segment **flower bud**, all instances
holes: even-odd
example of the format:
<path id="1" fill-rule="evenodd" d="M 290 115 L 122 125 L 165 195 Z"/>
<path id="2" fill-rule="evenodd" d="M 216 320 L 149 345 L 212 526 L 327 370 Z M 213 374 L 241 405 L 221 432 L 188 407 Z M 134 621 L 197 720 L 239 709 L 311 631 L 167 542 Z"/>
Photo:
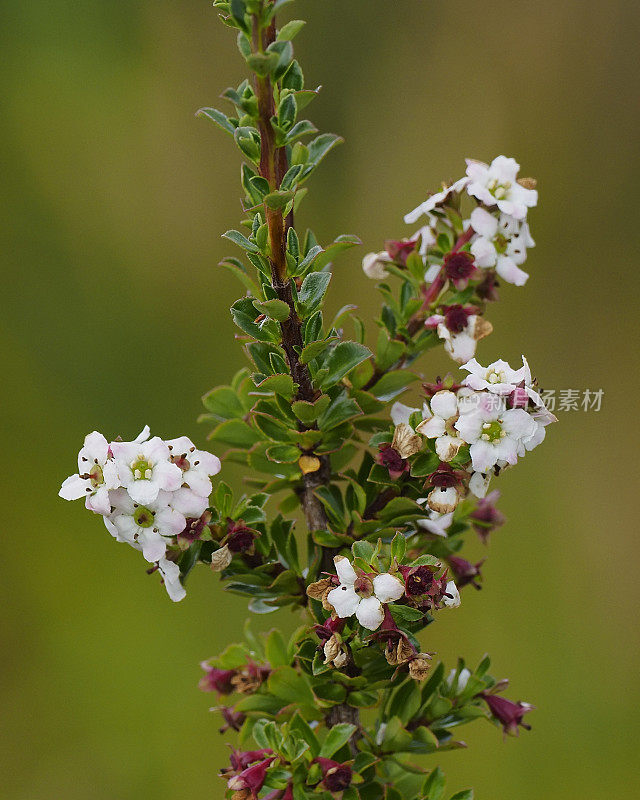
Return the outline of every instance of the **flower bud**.
<path id="1" fill-rule="evenodd" d="M 352 779 L 352 772 L 350 766 L 328 759 L 319 757 L 314 760 L 321 766 L 323 778 L 323 784 L 326 789 L 332 793 L 342 791 L 350 786 Z"/>

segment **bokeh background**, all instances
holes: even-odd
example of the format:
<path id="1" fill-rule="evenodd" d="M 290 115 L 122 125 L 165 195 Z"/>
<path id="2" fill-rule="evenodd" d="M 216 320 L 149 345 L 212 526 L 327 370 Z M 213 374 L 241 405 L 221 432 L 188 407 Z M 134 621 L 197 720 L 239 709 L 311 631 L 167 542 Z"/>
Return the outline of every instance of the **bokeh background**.
<path id="1" fill-rule="evenodd" d="M 226 309 L 242 291 L 216 263 L 233 249 L 219 235 L 237 224 L 239 156 L 228 138 L 193 113 L 245 75 L 234 41 L 206 0 L 4 0 L 0 9 L 1 205 L 2 501 L 0 767 L 3 800 L 201 800 L 223 796 L 216 772 L 226 757 L 209 697 L 197 692 L 198 662 L 237 638 L 246 613 L 243 599 L 225 595 L 206 569 L 192 576 L 187 601 L 173 606 L 130 548 L 117 547 L 96 518 L 55 496 L 88 430 L 134 437 L 146 422 L 160 435 L 188 434 L 203 445 L 207 431 L 195 423 L 204 391 L 229 379 L 243 359 Z M 527 289 L 503 287 L 502 302 L 490 311 L 496 332 L 478 350 L 483 360 L 527 354 L 545 388 L 605 389 L 601 412 L 562 412 L 546 443 L 499 483 L 509 524 L 492 539 L 483 592 L 465 594 L 463 608 L 433 628 L 427 645 L 451 661 L 460 653 L 474 663 L 489 650 L 495 675 L 511 677 L 510 697 L 534 702 L 533 732 L 508 741 L 482 721 L 463 732 L 470 749 L 436 759 L 449 775 L 450 791 L 474 785 L 481 800 L 636 797 L 637 744 L 631 732 L 638 701 L 637 391 L 638 203 L 638 8 L 633 0 L 500 0 L 487 4 L 458 0 L 305 0 L 292 12 L 311 22 L 295 43 L 309 83 L 325 87 L 308 112 L 318 125 L 347 137 L 314 179 L 299 222 L 312 224 L 322 242 L 346 232 L 360 234 L 365 247 L 337 264 L 331 307 L 354 301 L 368 318 L 376 312 L 376 293 L 360 271 L 360 255 L 382 246 L 383 237 L 408 235 L 401 217 L 444 179 L 461 175 L 465 156 L 515 155 L 540 184 L 541 204 L 530 216 L 537 247 L 530 255 Z M 285 613 L 256 620 L 256 628 L 293 627 L 297 618 Z M 424 371 L 432 376 L 450 365 L 435 355 Z M 230 470 L 226 475 L 239 488 L 242 476 Z"/>

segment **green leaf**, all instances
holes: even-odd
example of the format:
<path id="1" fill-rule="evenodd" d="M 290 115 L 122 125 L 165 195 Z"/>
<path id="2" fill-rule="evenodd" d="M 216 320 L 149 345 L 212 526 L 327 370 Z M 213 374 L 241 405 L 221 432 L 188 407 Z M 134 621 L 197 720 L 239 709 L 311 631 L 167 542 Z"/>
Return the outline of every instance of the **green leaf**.
<path id="1" fill-rule="evenodd" d="M 241 419 L 232 419 L 218 425 L 207 437 L 208 440 L 224 444 L 235 447 L 248 449 L 262 439 L 261 435 Z"/>
<path id="2" fill-rule="evenodd" d="M 299 301 L 309 311 L 315 310 L 321 303 L 326 292 L 332 276 L 330 272 L 312 272 L 306 276 L 299 291 L 298 296 Z"/>
<path id="3" fill-rule="evenodd" d="M 292 40 L 300 31 L 306 23 L 304 20 L 292 20 L 287 23 L 278 31 L 277 40 L 280 41 Z"/>
<path id="4" fill-rule="evenodd" d="M 328 245 L 322 254 L 316 260 L 314 267 L 316 270 L 320 270 L 332 262 L 341 252 L 363 243 L 357 236 L 349 235 L 342 235 L 337 237 L 333 244 Z"/>
<path id="5" fill-rule="evenodd" d="M 246 410 L 241 401 L 239 394 L 230 387 L 226 386 L 222 386 L 213 389 L 205 394 L 201 399 L 205 408 L 221 420 L 227 420 L 237 418 L 241 418 L 245 415 Z"/>
<path id="6" fill-rule="evenodd" d="M 270 342 L 278 338 L 278 331 L 274 323 L 269 321 L 264 321 L 260 323 L 256 322 L 258 314 L 253 304 L 253 300 L 245 297 L 235 302 L 231 308 L 231 313 L 234 321 L 237 326 L 246 333 L 258 340 Z"/>
<path id="7" fill-rule="evenodd" d="M 265 645 L 265 654 L 268 662 L 274 669 L 279 667 L 289 665 L 290 662 L 287 645 L 281 632 L 274 628 L 268 635 Z"/>
<path id="8" fill-rule="evenodd" d="M 256 298 L 260 297 L 261 292 L 257 284 L 248 274 L 242 263 L 237 259 L 229 257 L 222 260 L 219 265 L 224 267 L 234 274 L 251 294 Z"/>
<path id="9" fill-rule="evenodd" d="M 322 382 L 322 388 L 326 389 L 334 385 L 349 373 L 356 366 L 371 356 L 371 351 L 364 345 L 355 342 L 345 341 L 337 345 L 331 353 L 327 360 L 326 367 L 329 371 Z"/>
<path id="10" fill-rule="evenodd" d="M 258 248 L 256 244 L 252 242 L 240 232 L 235 230 L 230 230 L 221 235 L 225 238 L 236 244 L 246 251 L 254 253 L 258 253 Z"/>
<path id="11" fill-rule="evenodd" d="M 298 461 L 301 455 L 299 448 L 293 445 L 283 444 L 277 444 L 270 447 L 266 450 L 266 455 L 268 459 L 277 463 L 294 463 Z"/>
<path id="12" fill-rule="evenodd" d="M 196 117 L 201 117 L 209 119 L 222 129 L 231 135 L 234 136 L 236 128 L 230 121 L 226 115 L 214 108 L 201 108 L 196 113 Z"/>
<path id="13" fill-rule="evenodd" d="M 328 431 L 336 427 L 347 420 L 357 416 L 362 413 L 357 403 L 348 396 L 346 391 L 343 391 L 334 399 L 326 410 L 318 419 L 318 427 L 323 431 Z"/>
<path id="14" fill-rule="evenodd" d="M 401 563 L 404 557 L 406 550 L 406 539 L 401 533 L 397 533 L 394 537 L 392 541 L 391 548 L 391 556 L 396 559 L 398 563 Z"/>
<path id="15" fill-rule="evenodd" d="M 419 376 L 405 369 L 388 372 L 379 379 L 370 390 L 371 394 L 381 400 L 388 401 L 404 391 L 409 385 L 415 381 L 419 380 Z"/>
<path id="16" fill-rule="evenodd" d="M 295 395 L 295 385 L 290 375 L 286 374 L 277 374 L 268 377 L 259 383 L 256 388 L 259 393 L 268 392 L 278 394 L 289 400 Z"/>
<path id="17" fill-rule="evenodd" d="M 436 767 L 431 773 L 424 784 L 423 791 L 426 800 L 441 800 L 444 794 L 445 778 L 444 774 L 440 768 Z"/>
<path id="18" fill-rule="evenodd" d="M 339 723 L 330 729 L 321 747 L 320 756 L 326 758 L 330 758 L 348 742 L 356 729 L 355 725 L 344 723 Z"/>
<path id="19" fill-rule="evenodd" d="M 411 463 L 411 476 L 416 477 L 424 477 L 434 472 L 437 468 L 440 462 L 440 461 L 436 453 L 431 451 L 427 452 L 418 453 L 415 458 Z"/>
<path id="20" fill-rule="evenodd" d="M 343 540 L 339 537 L 325 530 L 319 530 L 312 532 L 312 537 L 315 543 L 323 547 L 337 547 L 343 545 Z"/>
<path id="21" fill-rule="evenodd" d="M 269 691 L 274 695 L 289 704 L 293 703 L 297 705 L 314 705 L 315 699 L 306 677 L 299 673 L 293 668 L 289 666 L 282 666 L 273 671 L 270 676 L 268 682 Z"/>
<path id="22" fill-rule="evenodd" d="M 331 399 L 326 395 L 322 395 L 313 403 L 306 401 L 297 401 L 293 403 L 292 408 L 295 415 L 305 424 L 311 424 L 317 420 L 320 415 L 324 412 L 329 405 Z"/>
<path id="23" fill-rule="evenodd" d="M 270 193 L 264 197 L 264 203 L 270 208 L 276 210 L 283 210 L 295 194 L 290 190 L 280 191 L 282 190 L 277 190 Z"/>
<path id="24" fill-rule="evenodd" d="M 394 619 L 400 622 L 414 622 L 423 619 L 425 613 L 417 609 L 404 605 L 396 604 L 389 605 L 389 609 Z"/>
<path id="25" fill-rule="evenodd" d="M 474 796 L 474 792 L 472 788 L 467 790 L 464 790 L 455 794 L 451 796 L 450 800 L 473 800 Z"/>
<path id="26" fill-rule="evenodd" d="M 291 309 L 287 303 L 278 299 L 273 299 L 262 302 L 255 302 L 254 304 L 258 311 L 275 320 L 280 321 L 285 321 L 290 315 Z"/>
<path id="27" fill-rule="evenodd" d="M 317 128 L 308 120 L 301 120 L 293 126 L 287 135 L 286 140 L 286 144 L 292 144 L 299 139 L 307 135 L 317 132 Z"/>
<path id="28" fill-rule="evenodd" d="M 409 566 L 413 567 L 422 566 L 433 566 L 437 567 L 441 566 L 441 562 L 433 555 L 426 554 L 421 556 L 420 556 L 411 562 Z"/>

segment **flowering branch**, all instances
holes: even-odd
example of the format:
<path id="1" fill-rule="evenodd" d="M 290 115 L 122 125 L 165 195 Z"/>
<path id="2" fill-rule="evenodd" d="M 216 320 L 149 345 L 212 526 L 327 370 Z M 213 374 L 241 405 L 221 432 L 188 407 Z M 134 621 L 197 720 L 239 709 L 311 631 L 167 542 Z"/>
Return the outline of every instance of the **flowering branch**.
<path id="1" fill-rule="evenodd" d="M 412 237 L 386 241 L 385 251 L 364 256 L 364 274 L 378 281 L 382 302 L 375 347 L 368 348 L 365 325 L 349 304 L 332 320 L 325 319 L 324 302 L 335 258 L 361 241 L 344 234 L 323 248 L 311 230 L 301 233 L 295 226 L 310 177 L 340 138 L 318 130 L 299 114 L 319 91 L 307 88 L 291 42 L 305 24 L 297 19 L 278 27 L 275 13 L 292 0 L 215 0 L 223 22 L 235 30 L 250 77 L 223 93 L 233 112 L 204 108 L 197 112 L 230 135 L 242 154 L 243 222 L 223 235 L 243 252 L 222 262 L 241 282 L 246 292 L 230 308 L 251 366 L 203 397 L 212 446 L 224 454 L 222 461 L 184 437 L 164 440 L 145 429 L 130 443 L 89 433 L 79 454 L 78 471 L 64 482 L 59 494 L 66 499 L 84 498 L 87 509 L 102 517 L 111 536 L 141 552 L 151 575 L 159 574 L 172 601 L 182 601 L 190 572 L 200 564 L 219 576 L 229 591 L 249 598 L 249 610 L 260 615 L 287 606 L 301 614 L 303 624 L 287 641 L 277 629 L 257 638 L 247 628 L 245 640 L 204 663 L 200 688 L 220 697 L 221 732 L 238 732 L 238 747 L 221 773 L 231 800 L 296 800 L 333 796 L 348 800 L 442 798 L 444 778 L 439 768 L 414 763 L 413 758 L 463 746 L 452 731 L 457 727 L 483 717 L 515 735 L 532 706 L 500 697 L 507 683 L 490 677 L 488 656 L 472 671 L 462 659 L 450 671 L 419 643 L 425 628 L 459 606 L 466 587 L 482 588 L 482 560 L 475 562 L 461 555 L 470 535 L 487 544 L 490 533 L 505 522 L 489 484 L 542 442 L 553 415 L 546 409 L 526 359 L 518 369 L 499 359 L 485 367 L 475 359 L 477 344 L 492 332 L 485 314 L 497 297 L 497 278 L 521 287 L 529 277 L 521 268 L 533 243 L 527 223 L 528 210 L 538 203 L 533 181 L 518 178 L 518 163 L 501 155 L 488 165 L 468 159 L 466 175 L 432 195 L 405 217 L 406 224 L 425 223 Z M 418 369 L 422 355 L 440 343 L 465 374 L 428 383 Z M 244 465 L 247 491 L 239 497 L 218 475 L 224 462 Z M 301 554 L 295 528 L 298 509 L 304 512 L 307 549 Z M 420 406 L 403 405 L 396 398 L 422 385 Z"/>

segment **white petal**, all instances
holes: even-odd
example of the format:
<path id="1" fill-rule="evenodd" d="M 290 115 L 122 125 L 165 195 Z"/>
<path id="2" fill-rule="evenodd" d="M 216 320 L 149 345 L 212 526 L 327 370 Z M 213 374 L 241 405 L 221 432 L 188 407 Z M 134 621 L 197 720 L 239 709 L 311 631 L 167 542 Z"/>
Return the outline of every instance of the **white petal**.
<path id="1" fill-rule="evenodd" d="M 190 451 L 195 451 L 195 444 L 186 436 L 182 436 L 174 439 L 165 440 L 165 443 L 171 452 L 171 454 L 175 456 L 185 454 L 189 455 Z"/>
<path id="2" fill-rule="evenodd" d="M 192 491 L 203 498 L 207 498 L 210 496 L 212 489 L 212 484 L 210 479 L 205 472 L 198 469 L 191 469 L 183 474 L 183 480 Z"/>
<path id="3" fill-rule="evenodd" d="M 149 530 L 138 531 L 138 542 L 142 547 L 143 557 L 150 562 L 156 562 L 166 554 L 166 542 L 160 534 Z"/>
<path id="4" fill-rule="evenodd" d="M 435 438 L 443 435 L 445 431 L 445 420 L 438 416 L 433 416 L 426 420 L 423 420 L 416 428 L 417 432 L 428 438 Z"/>
<path id="5" fill-rule="evenodd" d="M 446 586 L 445 590 L 447 594 L 451 595 L 451 597 L 444 598 L 444 606 L 451 608 L 456 608 L 460 606 L 461 602 L 459 591 L 454 581 L 449 581 Z"/>
<path id="6" fill-rule="evenodd" d="M 111 505 L 109 497 L 109 492 L 106 486 L 101 486 L 94 494 L 87 496 L 85 506 L 90 510 L 96 513 L 104 515 L 109 515 L 111 512 Z"/>
<path id="7" fill-rule="evenodd" d="M 381 573 L 374 578 L 373 582 L 375 595 L 379 599 L 381 603 L 388 603 L 398 599 L 404 594 L 404 584 L 396 577 L 388 573 Z"/>
<path id="8" fill-rule="evenodd" d="M 348 559 L 343 556 L 334 556 L 334 562 L 337 574 L 342 584 L 353 585 L 357 579 L 357 575 Z"/>
<path id="9" fill-rule="evenodd" d="M 91 462 L 95 462 L 96 458 L 100 465 L 104 464 L 108 456 L 109 445 L 106 439 L 101 433 L 95 431 L 85 436 L 84 445 L 81 454 L 86 456 Z"/>
<path id="10" fill-rule="evenodd" d="M 370 597 L 361 600 L 356 610 L 356 616 L 361 625 L 369 630 L 376 630 L 380 626 L 384 619 L 384 612 L 380 601 L 375 597 Z"/>
<path id="11" fill-rule="evenodd" d="M 513 260 L 507 256 L 499 256 L 496 263 L 496 270 L 497 274 L 509 283 L 518 286 L 523 286 L 528 280 L 529 274 L 519 268 Z"/>
<path id="12" fill-rule="evenodd" d="M 203 471 L 209 476 L 213 476 L 219 473 L 221 469 L 221 461 L 217 456 L 207 451 L 197 450 L 190 456 L 190 462 L 193 467 Z"/>
<path id="13" fill-rule="evenodd" d="M 390 412 L 391 418 L 395 426 L 401 423 L 409 424 L 410 415 L 419 410 L 419 409 L 407 406 L 399 402 L 395 402 L 392 407 Z"/>
<path id="14" fill-rule="evenodd" d="M 135 480 L 129 484 L 128 489 L 129 494 L 132 500 L 137 503 L 145 506 L 150 504 L 157 500 L 160 487 L 155 481 L 145 480 Z"/>
<path id="15" fill-rule="evenodd" d="M 452 460 L 458 453 L 464 443 L 462 439 L 448 435 L 437 437 L 435 444 L 436 453 L 441 461 L 448 462 Z"/>
<path id="16" fill-rule="evenodd" d="M 165 587 L 169 596 L 172 601 L 177 602 L 181 601 L 186 595 L 186 591 L 180 582 L 180 571 L 178 567 L 175 563 L 163 558 L 158 561 L 159 570 L 163 576 Z"/>
<path id="17" fill-rule="evenodd" d="M 485 238 L 480 237 L 474 239 L 471 245 L 470 250 L 474 258 L 475 266 L 482 268 L 487 268 L 495 265 L 497 258 L 497 252 L 493 243 L 489 240 Z"/>
<path id="18" fill-rule="evenodd" d="M 493 473 L 484 474 L 480 472 L 474 471 L 469 482 L 469 491 L 475 496 L 479 498 L 484 498 L 487 493 L 492 475 Z"/>
<path id="19" fill-rule="evenodd" d="M 187 488 L 183 487 L 172 493 L 167 493 L 167 501 L 174 509 L 182 514 L 186 517 L 200 517 L 204 512 L 208 505 L 208 498 L 199 495 Z"/>
<path id="20" fill-rule="evenodd" d="M 472 460 L 473 469 L 478 472 L 486 473 L 495 465 L 498 458 L 495 446 L 490 442 L 484 440 L 480 440 L 473 443 L 470 448 L 470 453 Z"/>
<path id="21" fill-rule="evenodd" d="M 87 479 L 80 478 L 79 474 L 75 474 L 65 479 L 59 491 L 59 496 L 66 500 L 72 500 L 79 499 L 87 496 L 87 488 L 91 489 L 91 482 Z"/>
<path id="22" fill-rule="evenodd" d="M 457 414 L 457 397 L 453 392 L 446 390 L 440 390 L 432 398 L 430 402 L 431 409 L 434 415 L 441 417 L 445 420 L 449 419 Z"/>
<path id="23" fill-rule="evenodd" d="M 183 474 L 181 469 L 175 464 L 167 460 L 156 463 L 153 469 L 153 481 L 158 484 L 159 488 L 169 491 L 174 491 L 181 487 L 183 480 Z"/>
<path id="24" fill-rule="evenodd" d="M 495 216 L 491 214 L 485 209 L 478 207 L 471 213 L 470 219 L 471 225 L 476 233 L 487 239 L 493 239 L 497 233 L 498 227 L 498 220 Z"/>
<path id="25" fill-rule="evenodd" d="M 436 264 L 432 264 L 426 271 L 424 277 L 426 283 L 432 283 L 437 277 L 441 270 L 441 265 Z"/>
<path id="26" fill-rule="evenodd" d="M 360 598 L 356 593 L 352 585 L 342 584 L 329 592 L 327 596 L 327 600 L 333 607 L 340 618 L 346 618 L 354 614 L 360 602 Z"/>
<path id="27" fill-rule="evenodd" d="M 147 425 L 145 425 L 141 432 L 137 436 L 134 441 L 135 443 L 139 443 L 147 441 L 150 435 L 150 427 Z"/>

